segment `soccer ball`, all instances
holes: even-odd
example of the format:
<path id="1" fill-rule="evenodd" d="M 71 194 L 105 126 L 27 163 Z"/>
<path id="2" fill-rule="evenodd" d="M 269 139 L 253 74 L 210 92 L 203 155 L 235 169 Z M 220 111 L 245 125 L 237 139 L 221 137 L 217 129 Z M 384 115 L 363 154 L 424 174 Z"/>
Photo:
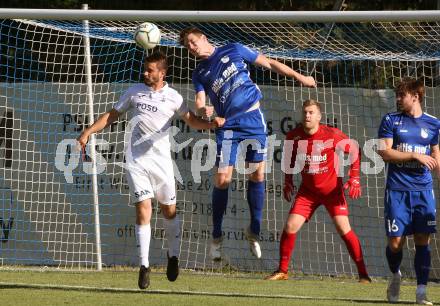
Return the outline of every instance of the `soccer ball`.
<path id="1" fill-rule="evenodd" d="M 161 35 L 161 33 L 159 29 L 155 24 L 147 22 L 140 24 L 136 29 L 134 33 L 134 39 L 137 45 L 145 49 L 151 49 L 153 48 L 160 43 Z"/>

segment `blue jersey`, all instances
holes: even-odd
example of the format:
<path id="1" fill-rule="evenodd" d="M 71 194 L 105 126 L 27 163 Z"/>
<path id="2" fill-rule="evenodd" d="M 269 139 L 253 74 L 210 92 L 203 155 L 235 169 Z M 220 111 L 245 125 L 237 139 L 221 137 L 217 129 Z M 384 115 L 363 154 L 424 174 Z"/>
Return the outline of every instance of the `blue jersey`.
<path id="1" fill-rule="evenodd" d="M 402 152 L 414 152 L 429 155 L 431 154 L 431 146 L 438 144 L 438 140 L 440 123 L 438 119 L 430 115 L 423 113 L 421 117 L 416 118 L 408 116 L 401 112 L 390 113 L 383 117 L 378 134 L 379 138 L 393 138 L 393 143 L 392 148 Z M 400 163 L 388 163 L 387 167 L 387 188 L 391 190 L 410 191 L 419 191 L 432 189 L 432 178 L 431 173 L 427 167 L 414 160 Z"/>
<path id="2" fill-rule="evenodd" d="M 257 86 L 250 78 L 247 66 L 256 60 L 258 53 L 238 43 L 233 43 L 215 49 L 214 53 L 206 59 L 201 61 L 193 72 L 192 77 L 193 82 L 196 93 L 203 91 L 207 94 L 218 116 L 223 117 L 227 119 L 236 114 L 243 113 L 263 97 Z"/>

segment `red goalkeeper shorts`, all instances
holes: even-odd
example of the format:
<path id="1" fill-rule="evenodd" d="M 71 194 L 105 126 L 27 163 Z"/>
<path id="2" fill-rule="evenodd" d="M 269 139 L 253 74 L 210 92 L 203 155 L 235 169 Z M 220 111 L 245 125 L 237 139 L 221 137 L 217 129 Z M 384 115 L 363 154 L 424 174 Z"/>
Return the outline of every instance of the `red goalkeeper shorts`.
<path id="1" fill-rule="evenodd" d="M 290 214 L 297 214 L 301 215 L 305 217 L 307 221 L 311 218 L 314 212 L 320 205 L 324 205 L 329 214 L 333 218 L 334 216 L 341 215 L 346 216 L 349 214 L 348 207 L 343 190 L 342 189 L 325 196 L 314 193 L 300 188 L 297 194 L 294 202 L 289 213 Z"/>

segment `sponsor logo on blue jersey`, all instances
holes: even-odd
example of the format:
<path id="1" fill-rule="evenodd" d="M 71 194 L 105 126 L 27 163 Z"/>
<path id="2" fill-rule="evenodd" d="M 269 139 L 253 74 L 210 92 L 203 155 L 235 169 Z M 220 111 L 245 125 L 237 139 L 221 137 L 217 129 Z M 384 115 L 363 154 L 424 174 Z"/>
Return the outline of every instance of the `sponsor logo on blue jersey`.
<path id="1" fill-rule="evenodd" d="M 393 142 L 392 148 L 401 152 L 412 152 L 420 154 L 431 155 L 431 146 L 438 144 L 440 121 L 436 118 L 427 114 L 424 114 L 418 118 L 410 117 L 400 112 L 387 114 L 382 121 L 379 131 L 379 138 L 392 138 Z M 388 163 L 387 188 L 394 190 L 401 190 L 416 191 L 432 189 L 432 176 L 430 171 L 427 167 L 415 160 L 398 163 Z"/>
<path id="2" fill-rule="evenodd" d="M 193 73 L 193 81 L 196 92 L 205 91 L 219 116 L 227 118 L 237 114 L 246 112 L 248 109 L 262 98 L 262 94 L 256 84 L 251 80 L 248 65 L 256 60 L 258 53 L 240 44 L 228 44 L 228 45 L 217 48 L 210 57 L 200 62 Z"/>

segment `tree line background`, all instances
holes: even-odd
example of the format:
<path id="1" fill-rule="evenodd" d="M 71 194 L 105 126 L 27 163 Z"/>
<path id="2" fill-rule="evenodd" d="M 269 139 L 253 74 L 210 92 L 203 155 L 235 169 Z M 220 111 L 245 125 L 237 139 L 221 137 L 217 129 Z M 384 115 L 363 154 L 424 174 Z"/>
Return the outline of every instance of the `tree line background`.
<path id="1" fill-rule="evenodd" d="M 106 9 L 129 10 L 139 9 L 146 10 L 249 10 L 281 10 L 285 11 L 318 10 L 331 10 L 337 0 L 252 0 L 217 1 L 195 0 L 178 0 L 156 1 L 132 0 L 119 1 L 97 0 L 54 0 L 50 1 L 44 0 L 5 0 L 1 2 L 0 7 L 7 8 L 19 8 L 80 9 L 83 3 L 88 3 L 91 9 Z M 371 0 L 367 1 L 363 0 L 346 0 L 346 10 L 431 10 L 439 8 L 439 0 Z"/>
<path id="2" fill-rule="evenodd" d="M 223 1 L 182 0 L 152 1 L 127 0 L 123 1 L 81 0 L 3 0 L 0 5 L 4 8 L 16 8 L 79 9 L 83 3 L 88 2 L 90 9 L 145 10 L 269 10 L 275 11 L 332 10 L 336 4 L 344 4 L 344 10 L 432 10 L 440 8 L 440 0 L 344 0 L 259 0 L 255 1 L 245 0 Z M 10 21 L 4 21 L 4 26 L 0 28 L 0 43 L 3 47 L 0 53 L 0 67 L 9 72 L 0 74 L 0 82 L 14 82 L 18 80 L 64 82 L 81 82 L 82 68 L 81 64 L 76 66 L 74 73 L 66 73 L 70 66 L 67 61 L 82 62 L 82 44 L 80 40 L 61 43 L 55 35 L 42 41 L 50 44 L 41 47 L 43 51 L 56 45 L 55 41 L 64 48 L 69 48 L 70 57 L 58 55 L 53 64 L 47 64 L 43 69 L 39 66 L 43 56 L 53 56 L 54 52 L 30 52 L 30 48 L 22 48 L 24 33 L 12 30 L 5 25 Z M 317 64 L 316 70 L 323 72 L 315 76 L 319 82 L 332 82 L 341 87 L 390 88 L 394 86 L 394 78 L 402 73 L 399 63 L 358 60 L 341 62 L 331 61 L 322 61 Z M 94 68 L 104 70 L 96 81 L 103 82 L 113 82 L 117 80 L 137 80 L 141 70 L 142 66 L 116 73 L 108 73 L 112 65 L 106 65 L 106 56 L 93 57 Z M 419 76 L 423 75 L 428 86 L 436 86 L 440 84 L 438 62 L 415 63 L 409 74 Z M 272 79 L 269 72 L 256 73 L 252 71 L 260 84 L 270 84 L 277 81 Z M 108 53 L 111 58 L 115 54 L 124 54 L 126 46 L 122 45 L 112 46 Z M 296 69 L 307 71 L 307 67 L 300 67 L 306 63 L 293 60 L 285 62 Z M 173 73 L 184 79 L 191 79 L 189 70 L 179 71 Z M 178 50 L 172 52 L 180 52 L 177 61 L 189 57 L 185 50 Z M 349 41 L 350 32 L 343 32 L 337 35 L 345 35 Z M 346 71 L 351 71 L 351 77 L 347 77 Z M 31 49 L 38 50 L 35 42 Z M 133 56 L 142 58 L 141 53 Z M 179 63 L 174 63 L 176 67 L 180 67 Z"/>

